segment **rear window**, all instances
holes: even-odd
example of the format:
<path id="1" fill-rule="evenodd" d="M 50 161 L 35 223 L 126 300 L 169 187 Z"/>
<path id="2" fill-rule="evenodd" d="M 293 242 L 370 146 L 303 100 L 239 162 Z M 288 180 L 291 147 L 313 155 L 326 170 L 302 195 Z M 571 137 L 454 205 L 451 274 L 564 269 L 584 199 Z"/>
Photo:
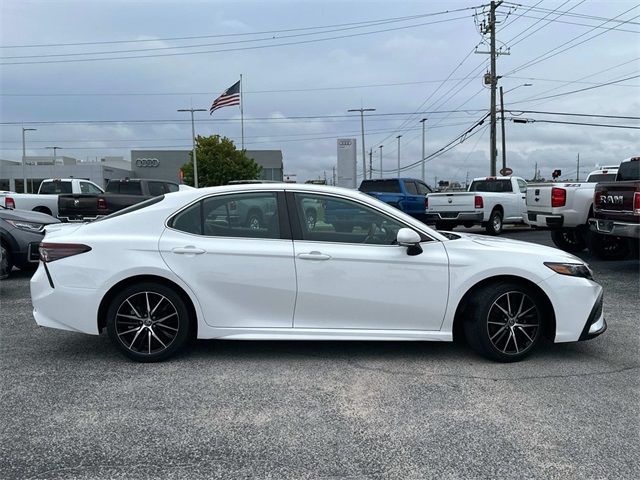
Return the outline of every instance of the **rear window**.
<path id="1" fill-rule="evenodd" d="M 367 181 L 363 181 L 360 186 L 359 191 L 364 192 L 400 193 L 400 189 L 398 180 L 371 180 Z"/>
<path id="2" fill-rule="evenodd" d="M 140 195 L 142 194 L 140 182 L 123 182 L 118 181 L 114 182 L 109 182 L 106 189 L 106 193 L 115 193 L 135 195 Z"/>
<path id="3" fill-rule="evenodd" d="M 621 162 L 617 175 L 616 180 L 619 181 L 640 180 L 640 158 L 634 158 L 627 162 Z"/>
<path id="4" fill-rule="evenodd" d="M 54 181 L 50 182 L 42 182 L 39 192 L 41 194 L 68 194 L 72 193 L 72 183 L 69 181 L 65 182 L 59 181 Z"/>
<path id="5" fill-rule="evenodd" d="M 475 192 L 512 192 L 511 180 L 505 180 L 489 179 L 487 180 L 479 180 L 473 181 L 468 191 Z"/>
<path id="6" fill-rule="evenodd" d="M 164 200 L 164 195 L 154 197 L 144 201 L 140 202 L 128 207 L 96 220 L 94 222 L 104 221 L 110 219 L 130 213 L 135 211 L 140 210 Z"/>
<path id="7" fill-rule="evenodd" d="M 605 174 L 595 174 L 589 175 L 588 179 L 587 177 L 587 182 L 604 182 L 615 181 L 616 177 L 616 173 L 609 173 Z"/>

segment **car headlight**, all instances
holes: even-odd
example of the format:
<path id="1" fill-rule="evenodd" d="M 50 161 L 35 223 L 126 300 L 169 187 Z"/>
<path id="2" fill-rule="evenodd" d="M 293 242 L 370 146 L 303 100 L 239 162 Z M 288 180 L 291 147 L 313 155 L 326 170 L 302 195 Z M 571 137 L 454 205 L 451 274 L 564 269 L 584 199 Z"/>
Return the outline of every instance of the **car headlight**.
<path id="1" fill-rule="evenodd" d="M 44 224 L 24 221 L 16 220 L 5 220 L 10 224 L 19 229 L 31 232 L 41 232 L 44 228 Z"/>
<path id="2" fill-rule="evenodd" d="M 544 262 L 544 265 L 557 273 L 564 275 L 587 278 L 588 279 L 593 279 L 593 272 L 590 267 L 586 264 L 582 263 L 564 263 Z"/>

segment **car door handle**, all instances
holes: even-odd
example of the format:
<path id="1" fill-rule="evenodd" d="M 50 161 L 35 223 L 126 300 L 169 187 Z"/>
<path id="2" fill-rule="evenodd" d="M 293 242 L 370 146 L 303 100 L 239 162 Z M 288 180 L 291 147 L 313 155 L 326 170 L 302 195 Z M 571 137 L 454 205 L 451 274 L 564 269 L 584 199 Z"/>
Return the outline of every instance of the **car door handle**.
<path id="1" fill-rule="evenodd" d="M 177 254 L 198 255 L 206 253 L 206 250 L 194 247 L 195 246 L 187 246 L 185 247 L 181 247 L 173 248 L 172 251 L 173 253 Z"/>
<path id="2" fill-rule="evenodd" d="M 313 252 L 306 253 L 302 253 L 297 256 L 298 258 L 308 260 L 328 260 L 332 257 L 331 256 L 317 251 L 311 251 Z"/>

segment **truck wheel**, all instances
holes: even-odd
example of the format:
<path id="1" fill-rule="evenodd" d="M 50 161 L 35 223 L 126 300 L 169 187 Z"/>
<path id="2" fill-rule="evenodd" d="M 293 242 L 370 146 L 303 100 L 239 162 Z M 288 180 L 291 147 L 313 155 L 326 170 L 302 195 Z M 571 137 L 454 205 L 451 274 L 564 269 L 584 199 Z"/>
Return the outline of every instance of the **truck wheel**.
<path id="1" fill-rule="evenodd" d="M 602 260 L 621 260 L 627 257 L 630 252 L 628 239 L 621 237 L 610 235 L 605 235 L 590 231 L 587 237 L 587 243 L 590 254 Z"/>
<path id="2" fill-rule="evenodd" d="M 436 223 L 435 221 L 435 226 L 436 230 L 440 230 L 447 231 L 453 230 L 457 225 L 455 222 L 447 221 L 437 221 Z"/>
<path id="3" fill-rule="evenodd" d="M 42 206 L 38 206 L 33 209 L 33 211 L 46 214 L 52 216 L 52 212 L 49 208 Z"/>
<path id="4" fill-rule="evenodd" d="M 491 213 L 489 220 L 485 228 L 487 233 L 491 235 L 498 235 L 501 233 L 503 225 L 502 213 L 498 209 L 494 209 Z"/>
<path id="5" fill-rule="evenodd" d="M 577 253 L 583 251 L 586 246 L 586 242 L 582 233 L 577 229 L 557 229 L 551 231 L 551 237 L 554 244 L 561 250 L 571 253 Z"/>
<path id="6" fill-rule="evenodd" d="M 474 225 L 474 223 L 472 222 L 464 222 L 463 225 L 465 228 L 472 228 Z"/>

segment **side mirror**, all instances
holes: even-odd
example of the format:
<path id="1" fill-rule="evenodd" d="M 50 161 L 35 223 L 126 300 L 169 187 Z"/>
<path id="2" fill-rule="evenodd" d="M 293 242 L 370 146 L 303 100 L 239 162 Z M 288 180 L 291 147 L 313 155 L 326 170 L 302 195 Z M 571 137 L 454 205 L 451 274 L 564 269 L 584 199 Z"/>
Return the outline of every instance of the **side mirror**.
<path id="1" fill-rule="evenodd" d="M 421 238 L 419 234 L 413 230 L 408 228 L 401 228 L 397 234 L 397 244 L 401 246 L 407 247 L 407 254 L 412 256 L 420 254 L 423 251 L 420 245 Z"/>

